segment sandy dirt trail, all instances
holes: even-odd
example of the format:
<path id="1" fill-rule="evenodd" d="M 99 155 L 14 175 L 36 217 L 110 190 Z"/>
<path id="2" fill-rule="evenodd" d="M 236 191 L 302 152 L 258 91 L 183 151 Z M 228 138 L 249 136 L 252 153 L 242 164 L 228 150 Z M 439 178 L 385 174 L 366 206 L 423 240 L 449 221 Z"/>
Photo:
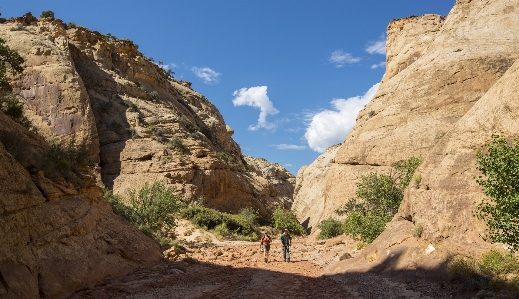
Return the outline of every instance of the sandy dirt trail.
<path id="1" fill-rule="evenodd" d="M 355 298 L 348 294 L 346 288 L 329 277 L 321 276 L 322 271 L 321 267 L 310 261 L 302 259 L 302 255 L 294 253 L 290 263 L 282 261 L 280 249 L 281 245 L 274 242 L 272 246 L 270 262 L 264 263 L 263 254 L 259 249 L 259 243 L 227 242 L 218 246 L 200 248 L 194 250 L 181 260 L 175 261 L 164 261 L 152 267 L 143 268 L 129 275 L 103 282 L 92 288 L 81 290 L 70 298 L 130 298 L 134 299 L 169 298 L 183 298 L 187 299 L 204 298 L 263 298 L 267 297 L 282 298 Z M 292 247 L 297 247 L 301 241 L 295 241 Z"/>
<path id="2" fill-rule="evenodd" d="M 373 273 L 354 273 L 329 276 L 323 275 L 323 268 L 328 264 L 337 260 L 346 245 L 340 242 L 336 245 L 326 245 L 323 240 L 315 242 L 304 239 L 293 240 L 291 262 L 287 263 L 282 260 L 280 240 L 275 240 L 272 245 L 270 262 L 265 263 L 258 242 L 226 242 L 193 244 L 188 253 L 166 258 L 156 265 L 145 267 L 125 276 L 104 281 L 90 288 L 82 289 L 68 299 L 106 299 L 111 298 L 142 299 L 180 298 L 185 299 L 220 298 L 299 298 L 357 298 L 361 299 L 374 298 L 396 299 L 405 298 L 473 298 L 469 296 L 451 296 L 450 292 L 434 284 L 423 282 L 417 282 L 413 284 L 400 283 Z"/>

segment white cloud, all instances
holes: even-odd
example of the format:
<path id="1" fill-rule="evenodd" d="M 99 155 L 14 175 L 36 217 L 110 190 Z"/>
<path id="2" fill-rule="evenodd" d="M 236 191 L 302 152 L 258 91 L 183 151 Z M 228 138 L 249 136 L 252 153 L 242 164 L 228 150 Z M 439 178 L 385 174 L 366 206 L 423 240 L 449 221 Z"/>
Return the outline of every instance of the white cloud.
<path id="1" fill-rule="evenodd" d="M 381 40 L 369 43 L 367 47 L 366 46 L 366 51 L 371 54 L 381 54 L 385 55 L 386 53 L 386 41 L 385 39 L 381 39 Z"/>
<path id="2" fill-rule="evenodd" d="M 273 115 L 278 113 L 279 111 L 275 108 L 267 95 L 267 86 L 258 86 L 256 87 L 246 88 L 242 88 L 233 92 L 233 96 L 235 96 L 232 102 L 233 102 L 234 106 L 241 106 L 245 105 L 260 109 L 260 114 L 258 120 L 257 126 L 249 126 L 249 130 L 255 131 L 260 128 L 272 129 L 276 127 L 273 123 L 268 123 L 266 119 L 268 115 Z"/>
<path id="3" fill-rule="evenodd" d="M 273 145 L 279 150 L 302 150 L 306 149 L 306 146 L 302 145 L 284 144 L 276 144 L 278 145 Z"/>
<path id="4" fill-rule="evenodd" d="M 349 63 L 349 64 L 358 62 L 362 59 L 354 57 L 349 53 L 345 53 L 343 50 L 339 49 L 339 50 L 334 51 L 329 58 L 329 62 L 333 63 L 338 68 L 342 67 L 346 64 Z"/>
<path id="5" fill-rule="evenodd" d="M 215 84 L 219 83 L 219 78 L 221 75 L 221 73 L 219 73 L 209 68 L 205 67 L 200 68 L 198 67 L 192 67 L 191 69 L 194 74 L 199 78 L 203 80 L 205 84 Z"/>
<path id="6" fill-rule="evenodd" d="M 380 63 L 372 65 L 370 68 L 373 69 L 380 68 L 384 68 L 386 66 L 386 62 L 380 62 Z"/>
<path id="7" fill-rule="evenodd" d="M 291 167 L 294 165 L 290 164 L 284 164 L 285 167 Z"/>
<path id="8" fill-rule="evenodd" d="M 335 99 L 330 102 L 334 110 L 325 110 L 317 113 L 310 116 L 311 120 L 304 136 L 308 143 L 309 147 L 315 151 L 322 153 L 330 146 L 341 143 L 355 124 L 357 115 L 374 96 L 378 89 L 380 82 L 373 86 L 362 96 L 358 96 L 345 99 Z"/>

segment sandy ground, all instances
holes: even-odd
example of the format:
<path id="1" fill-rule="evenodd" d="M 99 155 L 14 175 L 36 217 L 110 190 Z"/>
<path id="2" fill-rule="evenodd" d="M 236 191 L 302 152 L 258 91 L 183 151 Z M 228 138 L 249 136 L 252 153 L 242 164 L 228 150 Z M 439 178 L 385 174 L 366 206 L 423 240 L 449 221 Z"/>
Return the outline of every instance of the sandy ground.
<path id="1" fill-rule="evenodd" d="M 177 236 L 190 244 L 186 253 L 176 255 L 172 249 L 165 253 L 165 258 L 156 265 L 142 268 L 126 276 L 104 281 L 92 287 L 83 289 L 68 298 L 78 299 L 83 298 L 101 299 L 110 298 L 143 299 L 176 298 L 192 299 L 213 298 L 343 298 L 470 298 L 473 296 L 464 296 L 454 295 L 438 285 L 426 282 L 419 282 L 412 285 L 399 283 L 372 273 L 354 273 L 329 276 L 323 276 L 323 268 L 340 259 L 350 258 L 360 252 L 356 250 L 355 242 L 345 237 L 340 237 L 325 241 L 308 238 L 294 239 L 291 250 L 291 262 L 283 262 L 281 252 L 281 242 L 276 237 L 271 247 L 269 263 L 265 262 L 258 242 L 219 241 L 209 233 L 195 229 L 183 221 L 179 226 Z"/>

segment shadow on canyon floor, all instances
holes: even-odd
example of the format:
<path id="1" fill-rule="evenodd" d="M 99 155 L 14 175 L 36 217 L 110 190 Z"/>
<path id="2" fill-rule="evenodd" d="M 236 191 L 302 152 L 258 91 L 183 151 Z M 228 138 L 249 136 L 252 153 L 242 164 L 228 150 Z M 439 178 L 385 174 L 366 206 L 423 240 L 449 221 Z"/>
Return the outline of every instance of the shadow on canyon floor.
<path id="1" fill-rule="evenodd" d="M 278 259 L 268 263 L 250 260 L 242 263 L 238 260 L 228 264 L 223 260 L 211 262 L 198 261 L 192 258 L 186 258 L 182 261 L 163 261 L 151 267 L 144 267 L 125 276 L 104 281 L 93 287 L 82 289 L 68 299 L 89 298 L 202 298 L 262 298 L 272 296 L 276 298 L 471 298 L 480 290 L 476 289 L 460 289 L 459 285 L 449 283 L 441 273 L 445 273 L 441 266 L 437 268 L 395 271 L 391 268 L 403 254 L 399 252 L 366 272 L 352 272 L 330 275 L 321 275 L 322 269 L 310 262 L 303 260 L 286 263 Z"/>

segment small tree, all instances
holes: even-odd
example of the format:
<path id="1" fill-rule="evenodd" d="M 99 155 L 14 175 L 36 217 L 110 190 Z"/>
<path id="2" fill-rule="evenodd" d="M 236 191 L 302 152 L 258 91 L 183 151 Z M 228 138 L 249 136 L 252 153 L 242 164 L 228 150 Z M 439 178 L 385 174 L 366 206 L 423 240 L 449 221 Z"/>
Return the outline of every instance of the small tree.
<path id="1" fill-rule="evenodd" d="M 13 75 L 17 75 L 22 73 L 24 69 L 23 64 L 24 60 L 16 51 L 11 49 L 5 44 L 5 40 L 0 37 L 0 90 L 7 92 L 11 92 L 12 88 L 6 78 L 7 71 Z"/>
<path id="2" fill-rule="evenodd" d="M 389 222 L 397 211 L 403 198 L 405 189 L 409 184 L 414 173 L 420 162 L 420 158 L 412 157 L 406 160 L 401 160 L 394 163 L 388 174 L 379 174 L 374 172 L 361 176 L 360 180 L 357 184 L 356 197 L 347 201 L 342 208 L 336 211 L 338 215 L 347 215 L 343 228 L 345 233 L 351 234 L 354 238 L 370 243 L 383 231 L 387 222 Z"/>
<path id="3" fill-rule="evenodd" d="M 296 235 L 302 235 L 306 233 L 304 229 L 297 219 L 295 215 L 292 211 L 283 209 L 282 207 L 279 207 L 274 210 L 272 217 L 272 223 L 274 228 L 282 230 L 283 229 L 288 229 L 292 233 Z"/>
<path id="4" fill-rule="evenodd" d="M 482 149 L 478 150 L 476 154 L 477 160 L 477 168 L 481 173 L 476 180 L 478 184 L 482 187 L 485 195 L 489 197 L 484 199 L 481 203 L 477 204 L 475 214 L 477 218 L 485 220 L 489 228 L 489 232 L 484 238 L 493 243 L 499 242 L 509 245 L 514 252 L 519 249 L 519 136 L 509 141 L 505 137 L 493 134 L 490 141 L 485 144 Z"/>
<path id="5" fill-rule="evenodd" d="M 47 11 L 42 11 L 41 16 L 40 14 L 40 18 L 54 18 L 54 12 L 50 10 L 45 10 Z"/>
<path id="6" fill-rule="evenodd" d="M 132 189 L 128 191 L 128 210 L 124 211 L 128 217 L 130 222 L 137 226 L 143 232 L 151 236 L 158 238 L 164 236 L 163 231 L 170 231 L 176 226 L 174 213 L 179 211 L 180 207 L 181 196 L 177 195 L 174 188 L 170 187 L 166 187 L 164 183 L 160 182 L 155 182 L 150 185 L 147 182 L 141 189 L 137 190 Z"/>

